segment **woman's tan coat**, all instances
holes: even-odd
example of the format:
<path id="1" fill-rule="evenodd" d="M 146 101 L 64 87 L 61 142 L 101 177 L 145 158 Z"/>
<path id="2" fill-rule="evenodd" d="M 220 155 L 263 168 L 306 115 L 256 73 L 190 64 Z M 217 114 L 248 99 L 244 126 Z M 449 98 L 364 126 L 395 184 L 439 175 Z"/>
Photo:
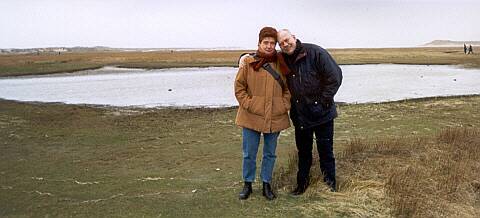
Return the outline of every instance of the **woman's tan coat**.
<path id="1" fill-rule="evenodd" d="M 290 94 L 288 89 L 283 90 L 279 83 L 273 77 L 269 72 L 262 68 L 255 72 L 250 63 L 255 61 L 253 55 L 245 55 L 240 59 L 239 68 L 236 77 L 234 87 L 236 99 L 240 103 L 235 122 L 238 126 L 252 129 L 259 132 L 266 133 L 278 132 L 290 127 L 290 121 L 288 116 L 288 112 L 290 108 Z M 281 74 L 277 68 L 277 63 L 269 63 L 281 76 L 284 83 L 285 77 Z"/>

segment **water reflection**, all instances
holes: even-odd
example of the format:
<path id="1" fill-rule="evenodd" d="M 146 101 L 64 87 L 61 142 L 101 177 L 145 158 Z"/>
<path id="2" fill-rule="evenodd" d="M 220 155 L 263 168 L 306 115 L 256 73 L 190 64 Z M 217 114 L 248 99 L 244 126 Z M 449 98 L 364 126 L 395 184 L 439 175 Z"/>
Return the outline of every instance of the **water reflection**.
<path id="1" fill-rule="evenodd" d="M 153 70 L 125 69 L 107 67 L 101 69 L 61 75 L 12 78 L 0 79 L 0 98 L 24 101 L 57 102 L 76 104 L 95 104 L 119 106 L 137 106 L 146 107 L 167 106 L 190 107 L 221 107 L 238 105 L 234 97 L 233 84 L 237 68 L 220 67 L 206 68 L 188 68 Z M 335 100 L 350 103 L 380 102 L 424 97 L 454 95 L 475 94 L 480 94 L 480 70 L 474 69 L 464 69 L 450 66 L 380 64 L 378 65 L 342 65 L 344 80 Z"/>

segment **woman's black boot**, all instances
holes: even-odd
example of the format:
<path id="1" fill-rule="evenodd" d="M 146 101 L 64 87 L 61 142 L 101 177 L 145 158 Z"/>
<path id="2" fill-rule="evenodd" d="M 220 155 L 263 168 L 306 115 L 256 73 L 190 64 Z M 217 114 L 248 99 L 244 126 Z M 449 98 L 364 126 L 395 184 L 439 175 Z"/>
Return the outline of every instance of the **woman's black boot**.
<path id="1" fill-rule="evenodd" d="M 244 186 L 242 190 L 239 195 L 239 199 L 243 200 L 248 199 L 249 196 L 252 192 L 252 183 L 250 182 L 246 182 L 245 181 Z"/>
<path id="2" fill-rule="evenodd" d="M 273 191 L 269 183 L 263 182 L 263 196 L 265 196 L 268 200 L 272 200 L 276 198 L 276 196 Z"/>

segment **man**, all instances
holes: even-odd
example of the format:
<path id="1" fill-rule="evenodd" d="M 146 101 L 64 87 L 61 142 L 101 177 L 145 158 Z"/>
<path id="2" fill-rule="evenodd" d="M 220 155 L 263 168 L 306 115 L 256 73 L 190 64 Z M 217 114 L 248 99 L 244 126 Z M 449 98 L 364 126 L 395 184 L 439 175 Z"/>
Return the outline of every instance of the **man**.
<path id="1" fill-rule="evenodd" d="M 287 79 L 289 90 L 291 94 L 291 105 L 290 116 L 295 127 L 295 138 L 298 156 L 297 188 L 291 193 L 294 195 L 300 195 L 305 192 L 309 184 L 309 173 L 312 162 L 312 154 L 313 134 L 315 134 L 317 149 L 319 154 L 321 171 L 324 177 L 324 182 L 329 186 L 332 191 L 336 191 L 335 164 L 333 149 L 334 120 L 337 116 L 336 106 L 334 102 L 334 96 L 337 92 L 342 82 L 342 71 L 335 61 L 326 50 L 316 45 L 312 44 L 303 43 L 299 40 L 287 30 L 282 30 L 278 32 L 277 37 L 284 59 L 290 70 L 287 75 Z"/>
<path id="2" fill-rule="evenodd" d="M 255 179 L 256 163 L 256 157 L 258 150 L 261 134 L 263 134 L 264 138 L 263 154 L 261 172 L 261 178 L 263 182 L 263 194 L 268 200 L 272 200 L 276 197 L 271 187 L 272 176 L 276 157 L 275 153 L 279 134 L 281 130 L 290 127 L 290 122 L 288 116 L 288 111 L 290 108 L 290 94 L 287 88 L 283 88 L 285 81 L 281 77 L 277 81 L 264 67 L 267 62 L 274 69 L 281 72 L 280 68 L 287 69 L 285 63 L 281 64 L 275 49 L 277 38 L 277 31 L 271 27 L 263 27 L 259 34 L 258 49 L 255 54 L 243 56 L 239 62 L 239 66 L 234 85 L 236 98 L 239 102 L 239 106 L 236 119 L 236 124 L 242 128 L 243 148 L 243 174 L 244 186 L 238 197 L 243 200 L 247 199 L 252 192 L 252 183 Z"/>
<path id="3" fill-rule="evenodd" d="M 467 47 L 465 43 L 464 44 L 464 53 L 467 54 Z"/>
<path id="4" fill-rule="evenodd" d="M 470 43 L 468 50 L 468 54 L 473 54 L 473 48 L 471 44 Z"/>

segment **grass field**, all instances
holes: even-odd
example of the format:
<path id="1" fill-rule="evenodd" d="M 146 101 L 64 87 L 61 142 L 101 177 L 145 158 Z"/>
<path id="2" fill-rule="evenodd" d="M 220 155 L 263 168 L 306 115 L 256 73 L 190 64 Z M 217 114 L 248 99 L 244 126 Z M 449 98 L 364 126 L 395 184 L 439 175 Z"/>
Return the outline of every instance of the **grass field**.
<path id="1" fill-rule="evenodd" d="M 73 105 L 20 103 L 9 101 L 0 101 L 0 217 L 29 216 L 84 216 L 93 217 L 116 216 L 184 216 L 217 217 L 258 216 L 262 217 L 281 216 L 355 216 L 438 215 L 472 217 L 480 212 L 478 183 L 480 168 L 478 161 L 480 114 L 480 97 L 470 97 L 444 98 L 376 104 L 344 105 L 339 107 L 340 115 L 336 122 L 335 149 L 337 154 L 339 193 L 331 193 L 320 183 L 315 183 L 301 198 L 291 198 L 287 193 L 292 188 L 295 171 L 293 128 L 283 131 L 280 137 L 275 175 L 275 185 L 279 198 L 272 202 L 266 201 L 261 194 L 261 185 L 255 184 L 253 197 L 246 201 L 237 200 L 237 194 L 241 187 L 241 143 L 240 130 L 234 124 L 235 108 L 193 110 L 157 109 L 99 108 Z M 442 130 L 461 131 L 465 128 L 472 131 L 472 137 L 460 140 L 439 137 Z M 457 171 L 465 174 L 457 178 L 458 188 L 441 187 Z M 313 170 L 318 177 L 318 163 Z M 461 149 L 456 146 L 463 142 Z"/>
<path id="2" fill-rule="evenodd" d="M 161 52 L 105 52 L 61 53 L 61 55 L 46 53 L 40 53 L 40 55 L 32 54 L 0 55 L 0 76 L 10 76 L 57 73 L 99 68 L 103 66 L 114 66 L 136 68 L 156 68 L 189 67 L 228 66 L 237 66 L 237 61 L 240 54 L 247 51 L 189 51 L 173 52 L 163 51 Z M 465 55 L 462 48 L 379 48 L 377 49 L 333 49 L 329 50 L 335 58 L 339 64 L 362 64 L 385 63 L 414 64 L 442 64 L 461 65 L 467 67 L 480 67 L 480 57 L 478 54 L 470 55 Z"/>
<path id="3" fill-rule="evenodd" d="M 233 124 L 237 108 L 209 109 L 147 109 L 35 103 L 0 100 L 0 217 L 267 217 L 477 217 L 480 212 L 480 100 L 480 95 L 463 97 L 433 98 L 374 104 L 340 105 L 335 127 L 335 146 L 339 192 L 332 193 L 319 181 L 318 161 L 312 168 L 312 185 L 302 197 L 295 198 L 288 195 L 294 184 L 296 159 L 293 127 L 284 131 L 280 135 L 274 179 L 274 186 L 279 198 L 269 203 L 261 194 L 261 184 L 255 183 L 253 196 L 244 202 L 237 199 L 241 186 L 241 130 Z M 77 53 L 45 56 L 13 55 L 0 55 L 0 74 L 4 76 L 73 71 L 84 68 L 93 68 L 107 65 L 155 68 L 185 66 L 234 66 L 239 51 L 218 52 L 143 53 Z M 478 68 L 480 64 L 479 55 L 466 55 L 450 48 L 413 48 L 409 49 L 351 49 L 331 50 L 338 62 L 345 64 L 380 63 L 455 64 Z"/>

